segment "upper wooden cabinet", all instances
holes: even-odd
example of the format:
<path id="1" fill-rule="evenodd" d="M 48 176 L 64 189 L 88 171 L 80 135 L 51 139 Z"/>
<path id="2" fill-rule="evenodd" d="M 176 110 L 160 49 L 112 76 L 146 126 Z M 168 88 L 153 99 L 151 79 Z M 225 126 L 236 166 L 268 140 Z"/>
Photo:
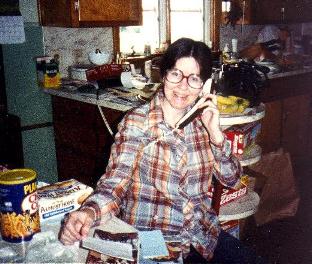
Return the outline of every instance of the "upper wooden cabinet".
<path id="1" fill-rule="evenodd" d="M 42 26 L 69 27 L 94 27 L 117 26 L 138 25 L 142 25 L 142 4 L 141 0 L 55 0 L 51 1 L 43 0 L 38 0 L 38 7 L 40 22 Z"/>
<path id="2" fill-rule="evenodd" d="M 253 23 L 256 24 L 286 23 L 290 23 L 307 22 L 312 21 L 312 15 L 311 17 L 312 7 L 312 1 L 308 0 L 295 0 L 297 1 L 289 0 L 253 0 Z"/>
<path id="3" fill-rule="evenodd" d="M 225 10 L 222 10 L 221 15 L 221 23 L 225 24 L 229 22 L 228 17 L 237 18 L 233 24 L 268 24 L 291 23 L 309 22 L 312 21 L 312 0 L 295 0 L 297 1 L 289 0 L 233 0 L 231 1 L 222 1 L 222 5 L 223 9 L 231 3 L 231 12 L 225 12 Z"/>

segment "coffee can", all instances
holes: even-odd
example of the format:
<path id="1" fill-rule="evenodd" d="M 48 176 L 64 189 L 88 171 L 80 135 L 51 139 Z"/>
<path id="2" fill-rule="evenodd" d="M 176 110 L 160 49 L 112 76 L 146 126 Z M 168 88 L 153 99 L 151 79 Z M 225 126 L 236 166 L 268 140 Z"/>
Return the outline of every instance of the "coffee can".
<path id="1" fill-rule="evenodd" d="M 35 171 L 31 169 L 15 169 L 2 172 L 0 172 L 0 211 L 1 233 L 2 239 L 8 242 L 18 243 L 24 241 L 30 241 L 34 234 L 40 231 L 40 222 L 38 206 L 37 185 L 37 175 Z"/>

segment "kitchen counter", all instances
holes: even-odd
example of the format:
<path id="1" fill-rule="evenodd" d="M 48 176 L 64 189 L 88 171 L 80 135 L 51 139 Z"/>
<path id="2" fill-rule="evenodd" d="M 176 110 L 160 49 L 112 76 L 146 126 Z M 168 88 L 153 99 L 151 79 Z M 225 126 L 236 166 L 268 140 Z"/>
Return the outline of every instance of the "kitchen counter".
<path id="1" fill-rule="evenodd" d="M 99 99 L 96 99 L 96 96 L 89 96 L 86 94 L 80 93 L 76 90 L 64 87 L 59 88 L 61 89 L 42 89 L 46 93 L 52 95 L 75 100 L 86 103 L 97 105 L 108 108 L 123 112 L 127 111 L 143 102 L 139 100 L 134 100 L 134 98 L 130 98 L 134 101 L 131 102 L 126 100 L 120 99 L 120 96 L 117 96 L 111 93 L 105 96 L 105 90 L 100 91 Z M 274 74 L 269 74 L 268 78 L 272 80 L 289 77 L 312 73 L 312 67 L 308 68 L 289 71 L 282 72 Z M 146 94 L 141 90 L 135 89 L 128 89 L 128 92 L 133 94 L 133 97 Z M 154 88 L 151 89 L 151 93 L 152 92 L 156 90 L 159 84 L 158 83 Z M 124 88 L 120 87 L 120 89 L 126 91 Z M 129 98 L 131 97 L 129 93 Z M 146 93 L 149 95 L 150 93 Z"/>
<path id="2" fill-rule="evenodd" d="M 279 73 L 272 74 L 268 74 L 268 78 L 271 79 L 286 77 L 294 76 L 303 74 L 312 73 L 312 66 L 310 67 L 306 67 L 302 69 L 292 70 L 279 72 Z"/>
<path id="3" fill-rule="evenodd" d="M 99 99 L 95 98 L 95 96 L 90 96 L 86 94 L 81 93 L 76 90 L 74 90 L 64 87 L 62 87 L 58 89 L 43 89 L 43 92 L 55 96 L 57 96 L 78 101 L 90 104 L 97 105 L 108 108 L 123 112 L 127 111 L 137 105 L 136 102 L 134 105 L 130 102 L 120 100 L 120 101 L 113 100 L 112 96 L 105 98 L 104 93 L 99 94 Z M 134 93 L 134 96 L 136 96 L 136 93 Z M 116 95 L 115 99 L 118 97 Z M 139 103 L 139 100 L 136 101 Z"/>
<path id="4" fill-rule="evenodd" d="M 78 242 L 71 246 L 65 246 L 57 239 L 61 224 L 61 220 L 50 220 L 41 224 L 41 232 L 37 233 L 30 241 L 18 243 L 10 243 L 2 240 L 0 235 L 0 263 L 73 263 L 85 263 L 88 252 L 88 250 L 80 247 Z M 93 228 L 90 233 L 92 234 Z"/>

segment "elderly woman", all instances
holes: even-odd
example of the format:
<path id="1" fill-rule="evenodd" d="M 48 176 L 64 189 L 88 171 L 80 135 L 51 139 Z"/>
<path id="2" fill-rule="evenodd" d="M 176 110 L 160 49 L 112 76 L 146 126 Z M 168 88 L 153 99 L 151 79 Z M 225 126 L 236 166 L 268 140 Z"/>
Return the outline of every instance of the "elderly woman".
<path id="1" fill-rule="evenodd" d="M 211 206 L 211 199 L 207 193 L 213 176 L 224 185 L 235 188 L 239 186 L 239 180 L 242 170 L 238 161 L 232 155 L 219 123 L 219 112 L 216 106 L 216 94 L 202 94 L 203 85 L 211 75 L 211 51 L 204 43 L 186 38 L 182 38 L 170 45 L 163 56 L 160 67 L 160 73 L 163 80 L 163 86 L 149 103 L 128 112 L 120 124 L 115 138 L 106 172 L 101 178 L 93 195 L 87 199 L 79 211 L 71 213 L 65 222 L 59 239 L 66 245 L 70 244 L 87 236 L 90 227 L 106 215 L 113 214 L 140 230 L 160 230 L 164 233 L 178 234 L 182 241 L 182 250 L 185 262 L 196 263 L 204 263 L 208 261 L 219 263 L 257 263 L 257 257 L 235 239 L 220 229 L 218 218 Z M 177 128 L 176 124 L 192 107 L 199 96 L 206 98 L 199 106 L 203 111 L 182 128 Z"/>

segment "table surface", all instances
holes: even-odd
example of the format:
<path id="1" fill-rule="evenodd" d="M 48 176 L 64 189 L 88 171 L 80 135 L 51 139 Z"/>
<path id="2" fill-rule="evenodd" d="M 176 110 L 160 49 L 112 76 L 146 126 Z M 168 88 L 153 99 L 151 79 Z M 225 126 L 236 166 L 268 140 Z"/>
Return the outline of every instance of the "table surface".
<path id="1" fill-rule="evenodd" d="M 0 238 L 0 263 L 40 263 L 44 262 L 49 263 L 85 263 L 88 252 L 88 250 L 80 247 L 78 242 L 71 246 L 65 246 L 57 239 L 61 224 L 60 220 L 57 219 L 53 221 L 47 221 L 41 224 L 41 232 L 34 235 L 31 241 L 16 243 L 11 243 L 4 241 Z"/>

